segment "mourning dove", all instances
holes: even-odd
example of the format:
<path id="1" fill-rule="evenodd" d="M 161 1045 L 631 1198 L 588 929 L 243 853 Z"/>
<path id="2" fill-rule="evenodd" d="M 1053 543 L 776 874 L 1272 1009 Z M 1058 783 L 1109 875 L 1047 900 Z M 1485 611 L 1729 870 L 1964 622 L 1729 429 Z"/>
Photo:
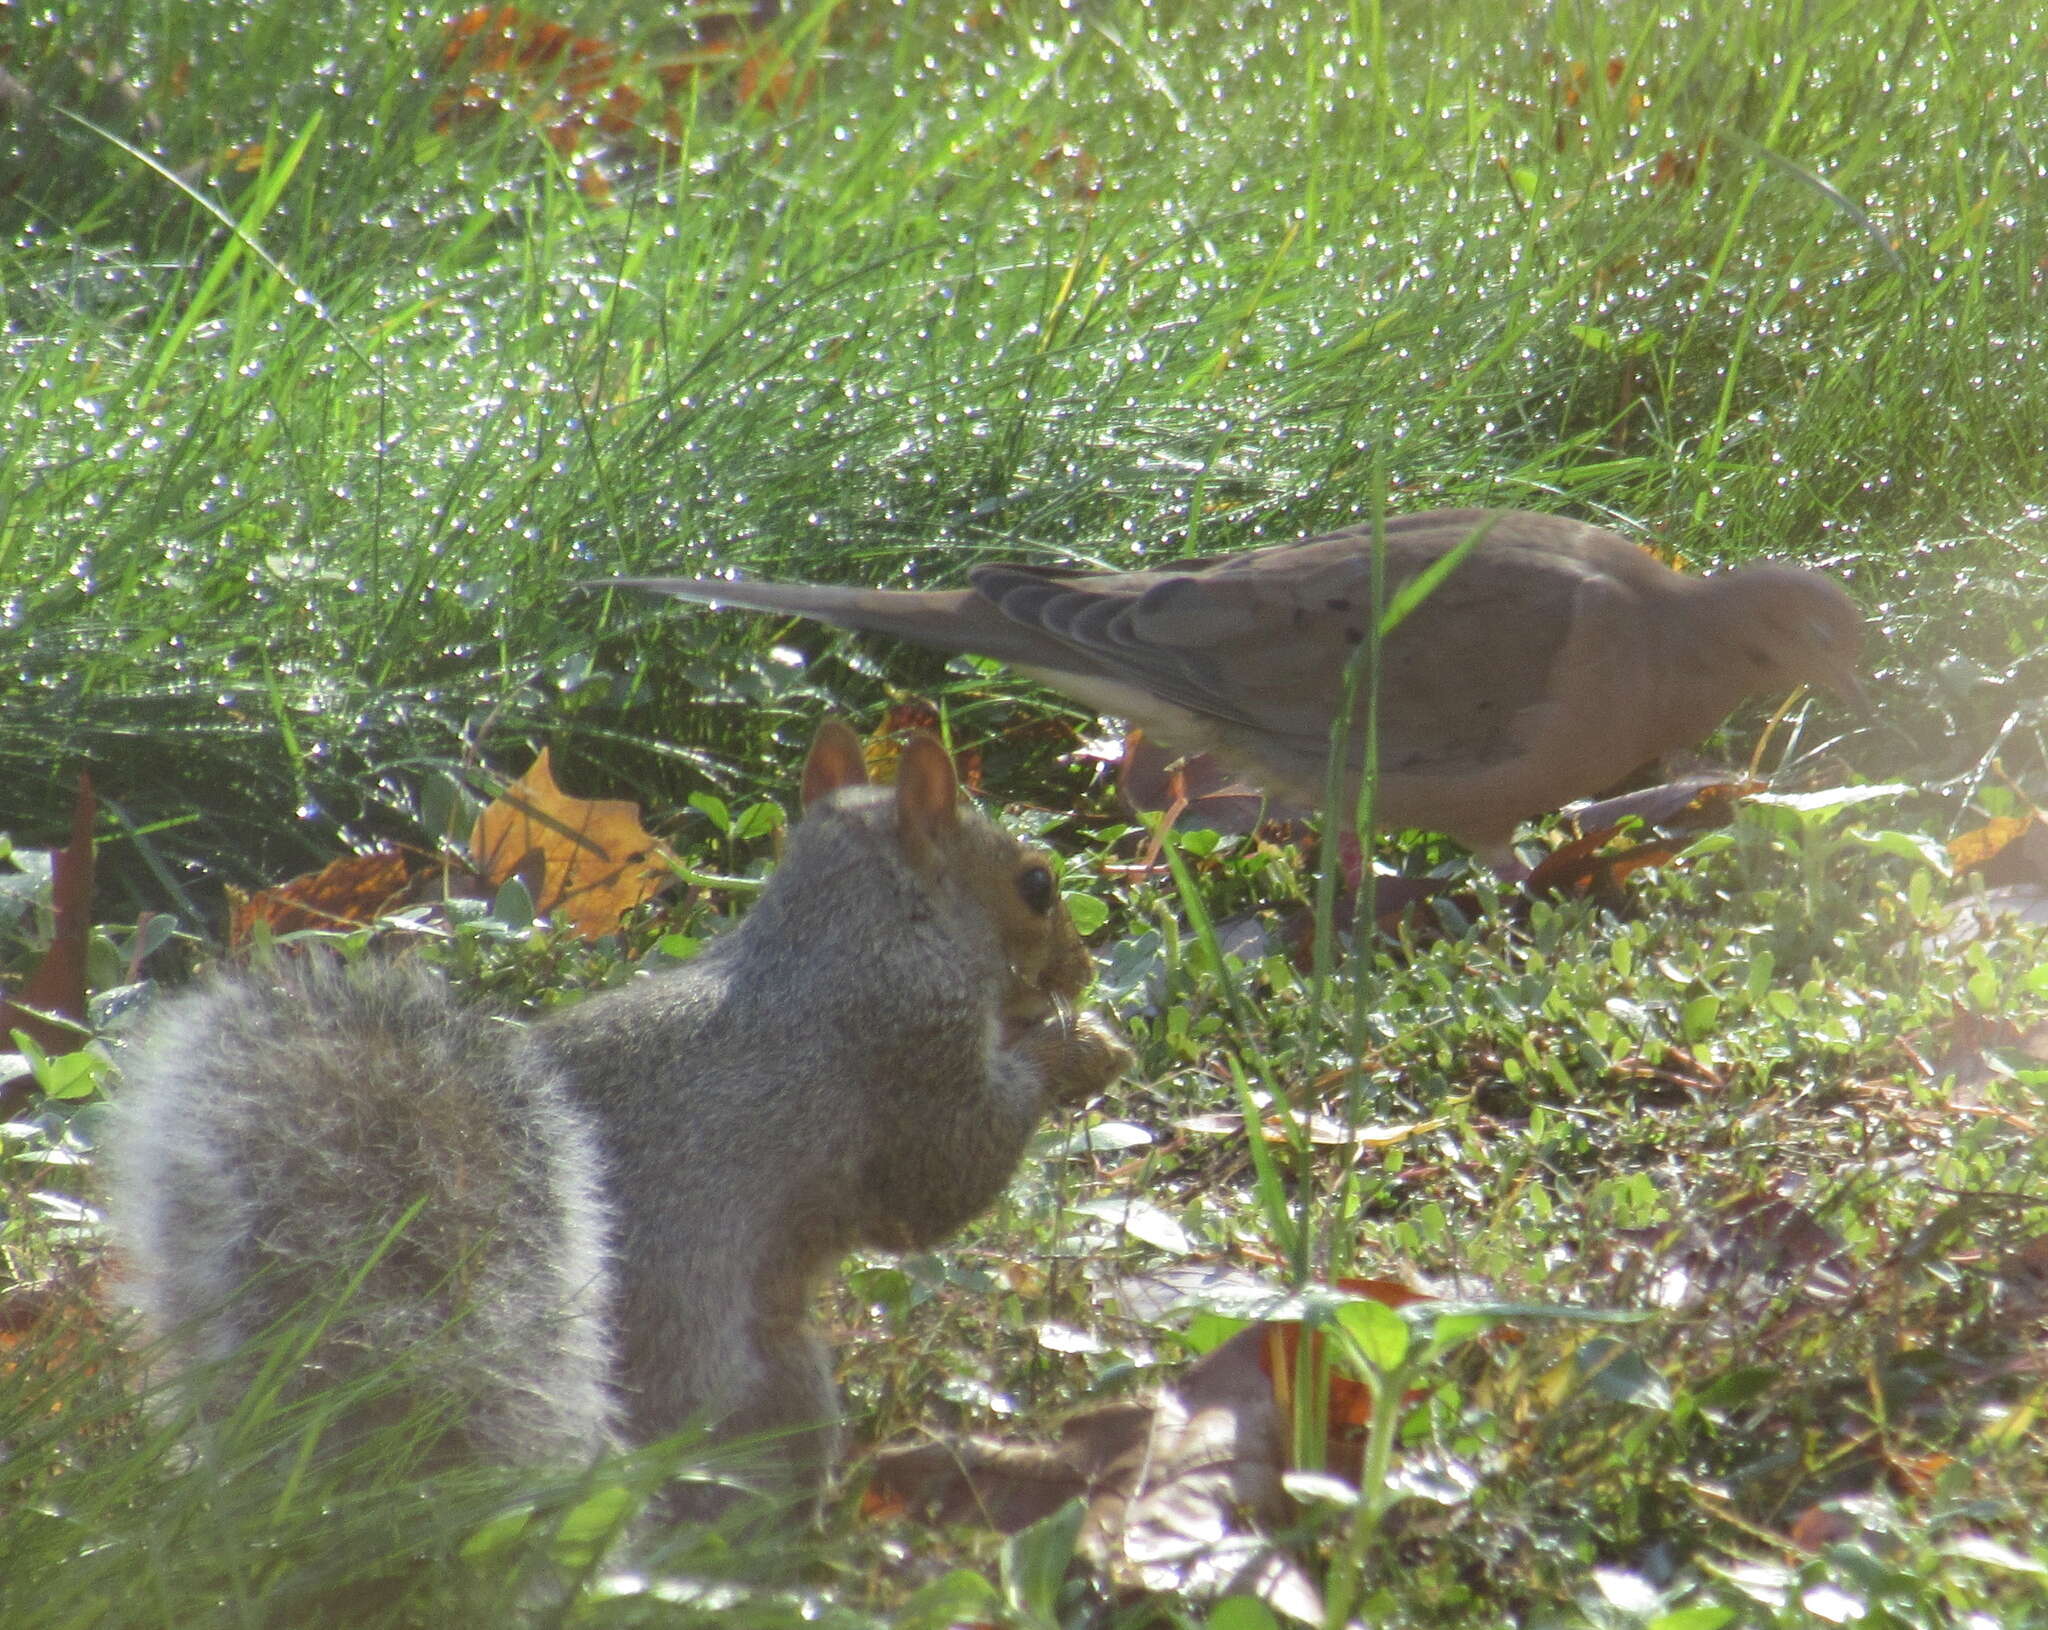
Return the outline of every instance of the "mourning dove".
<path id="1" fill-rule="evenodd" d="M 1512 868 L 1511 837 L 1519 821 L 1604 790 L 1641 765 L 1703 739 L 1746 696 L 1814 683 L 1857 701 L 1861 615 L 1834 579 L 1797 565 L 1758 564 L 1703 577 L 1679 573 L 1615 532 L 1544 513 L 1464 509 L 1400 516 L 1384 522 L 1384 582 L 1390 595 L 1469 539 L 1469 551 L 1383 642 L 1375 824 L 1447 833 L 1490 863 Z M 1347 666 L 1372 626 L 1372 527 L 1362 525 L 1306 540 L 1116 573 L 1017 563 L 974 566 L 966 589 L 909 591 L 687 578 L 625 578 L 603 583 L 884 633 L 942 650 L 991 656 L 1101 712 L 1125 718 L 1182 752 L 1212 752 L 1278 797 L 1322 805 Z"/>

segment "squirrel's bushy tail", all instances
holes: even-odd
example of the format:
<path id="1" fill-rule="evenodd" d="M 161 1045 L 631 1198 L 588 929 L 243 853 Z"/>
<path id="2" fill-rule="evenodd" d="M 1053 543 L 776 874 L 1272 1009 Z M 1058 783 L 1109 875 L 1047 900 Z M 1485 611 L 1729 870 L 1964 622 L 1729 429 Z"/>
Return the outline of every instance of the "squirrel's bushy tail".
<path id="1" fill-rule="evenodd" d="M 413 962 L 343 965 L 321 958 L 269 972 L 220 978 L 167 1004 L 129 1060 L 108 1150 L 107 1208 L 123 1253 L 123 1287 L 188 1385 L 215 1379 L 221 1398 L 239 1398 L 251 1380 L 250 1343 L 283 1320 L 308 1344 L 300 1383 L 326 1385 L 397 1368 L 394 1388 L 371 1414 L 429 1405 L 443 1423 L 434 1456 L 522 1464 L 584 1460 L 612 1441 L 609 1226 L 594 1139 L 561 1078 L 524 1048 L 518 1027 L 461 1008 L 438 977 Z"/>

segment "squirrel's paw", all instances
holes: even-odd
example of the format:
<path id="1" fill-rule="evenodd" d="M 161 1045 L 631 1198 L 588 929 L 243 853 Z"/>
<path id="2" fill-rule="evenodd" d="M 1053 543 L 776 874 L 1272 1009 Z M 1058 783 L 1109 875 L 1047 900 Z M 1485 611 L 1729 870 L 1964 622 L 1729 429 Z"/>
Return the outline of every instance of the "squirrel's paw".
<path id="1" fill-rule="evenodd" d="M 1061 1105 L 1078 1105 L 1102 1091 L 1130 1065 L 1134 1055 L 1107 1024 L 1092 1014 L 1051 1017 L 1024 1030 L 1011 1044 L 1013 1050 L 1030 1061 L 1039 1073 L 1048 1101 Z"/>

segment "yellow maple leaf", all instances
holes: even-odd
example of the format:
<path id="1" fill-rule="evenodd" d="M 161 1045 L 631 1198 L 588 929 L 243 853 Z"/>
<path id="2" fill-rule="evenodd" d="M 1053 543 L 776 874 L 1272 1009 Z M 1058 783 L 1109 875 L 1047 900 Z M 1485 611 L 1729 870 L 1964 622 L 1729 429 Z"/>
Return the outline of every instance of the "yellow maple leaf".
<path id="1" fill-rule="evenodd" d="M 584 800 L 565 795 L 553 778 L 547 749 L 543 749 L 530 769 L 477 817 L 469 842 L 471 860 L 484 880 L 494 888 L 516 875 L 525 882 L 540 913 L 563 912 L 579 934 L 592 939 L 614 930 L 623 912 L 649 898 L 672 877 L 670 851 L 641 827 L 639 806 L 627 800 Z"/>

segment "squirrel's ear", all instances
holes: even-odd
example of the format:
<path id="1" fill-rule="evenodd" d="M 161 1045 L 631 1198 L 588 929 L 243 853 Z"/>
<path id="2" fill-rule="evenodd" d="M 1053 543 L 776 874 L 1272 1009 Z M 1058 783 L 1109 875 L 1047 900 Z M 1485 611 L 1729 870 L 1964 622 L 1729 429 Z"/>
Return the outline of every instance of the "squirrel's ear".
<path id="1" fill-rule="evenodd" d="M 818 726 L 806 760 L 801 781 L 801 803 L 807 809 L 821 798 L 846 787 L 866 785 L 868 780 L 861 740 L 854 730 L 841 719 L 829 716 Z"/>
<path id="2" fill-rule="evenodd" d="M 931 838 L 952 830 L 958 823 L 958 784 L 952 757 L 935 738 L 920 731 L 909 736 L 900 755 L 897 768 L 896 795 L 898 829 L 906 844 L 915 848 Z"/>

